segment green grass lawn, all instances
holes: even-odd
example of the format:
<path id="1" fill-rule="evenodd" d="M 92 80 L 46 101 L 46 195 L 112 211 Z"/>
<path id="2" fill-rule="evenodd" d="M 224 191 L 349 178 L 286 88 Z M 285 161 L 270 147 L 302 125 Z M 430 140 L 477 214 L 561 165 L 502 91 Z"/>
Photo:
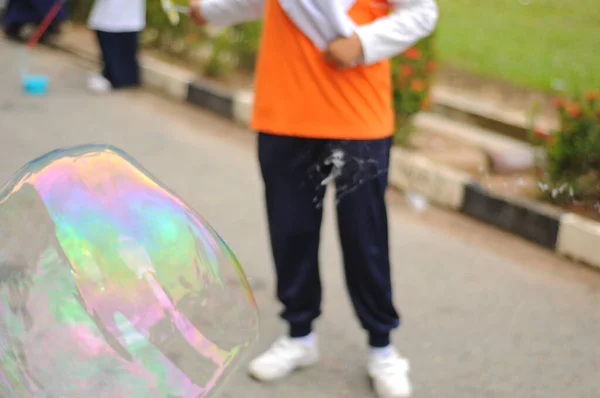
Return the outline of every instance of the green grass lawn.
<path id="1" fill-rule="evenodd" d="M 438 0 L 441 12 L 438 36 L 439 51 L 443 62 L 482 75 L 500 78 L 517 84 L 544 90 L 553 90 L 555 81 L 564 81 L 566 91 L 573 93 L 592 88 L 600 88 L 600 0 Z"/>

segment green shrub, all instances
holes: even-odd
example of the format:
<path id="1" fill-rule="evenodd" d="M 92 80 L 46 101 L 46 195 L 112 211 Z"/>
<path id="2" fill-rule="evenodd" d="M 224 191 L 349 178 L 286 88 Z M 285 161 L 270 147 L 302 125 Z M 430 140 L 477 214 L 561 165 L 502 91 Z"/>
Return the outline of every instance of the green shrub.
<path id="1" fill-rule="evenodd" d="M 393 94 L 396 119 L 395 143 L 401 145 L 408 145 L 414 129 L 412 123 L 413 117 L 421 111 L 429 109 L 430 105 L 430 91 L 434 74 L 438 68 L 435 50 L 435 34 L 425 38 L 399 56 L 392 59 L 392 76 L 394 88 Z"/>
<path id="2" fill-rule="evenodd" d="M 252 22 L 233 27 L 234 35 L 231 45 L 233 53 L 237 55 L 239 63 L 238 64 L 239 69 L 245 72 L 252 72 L 255 67 L 256 55 L 258 51 L 262 26 L 260 22 Z"/>
<path id="3" fill-rule="evenodd" d="M 554 103 L 559 115 L 559 126 L 557 130 L 546 133 L 538 130 L 532 130 L 532 139 L 534 144 L 544 148 L 544 158 L 542 183 L 549 188 L 545 191 L 549 197 L 555 201 L 562 202 L 570 200 L 591 201 L 596 202 L 600 197 L 600 99 L 597 91 L 590 91 L 584 95 L 574 98 L 556 98 Z"/>

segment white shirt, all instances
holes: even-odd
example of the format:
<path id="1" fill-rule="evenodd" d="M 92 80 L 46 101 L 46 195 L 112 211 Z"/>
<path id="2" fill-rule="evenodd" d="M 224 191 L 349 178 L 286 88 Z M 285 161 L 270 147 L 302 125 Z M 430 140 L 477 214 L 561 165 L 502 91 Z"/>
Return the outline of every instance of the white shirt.
<path id="1" fill-rule="evenodd" d="M 349 37 L 356 31 L 357 26 L 348 15 L 348 11 L 356 2 L 356 0 L 278 0 L 281 7 L 292 20 L 315 45 L 319 50 L 325 50 L 329 42 L 338 37 Z"/>
<path id="2" fill-rule="evenodd" d="M 146 0 L 96 0 L 88 20 L 88 25 L 91 29 L 108 32 L 139 32 L 144 30 L 146 23 Z"/>
<path id="3" fill-rule="evenodd" d="M 398 55 L 432 32 L 436 26 L 439 15 L 438 7 L 435 0 L 388 0 L 392 11 L 389 15 L 378 19 L 368 24 L 354 28 L 362 44 L 365 64 L 371 64 Z M 200 4 L 200 10 L 203 16 L 211 23 L 217 25 L 228 25 L 261 19 L 264 11 L 265 0 L 203 0 Z M 322 47 L 323 43 L 328 41 L 329 37 L 325 36 L 320 37 L 316 26 L 318 22 L 315 18 L 315 14 L 307 13 L 305 8 L 294 6 L 293 0 L 278 0 L 280 4 L 285 3 L 282 7 L 294 22 L 311 40 L 318 47 Z M 332 16 L 322 15 L 330 20 L 330 27 L 337 23 L 331 20 Z M 304 0 L 305 3 L 328 0 Z M 345 1 L 351 5 L 353 1 Z M 337 21 L 344 23 L 343 19 Z M 335 19 L 340 15 L 336 14 Z"/>

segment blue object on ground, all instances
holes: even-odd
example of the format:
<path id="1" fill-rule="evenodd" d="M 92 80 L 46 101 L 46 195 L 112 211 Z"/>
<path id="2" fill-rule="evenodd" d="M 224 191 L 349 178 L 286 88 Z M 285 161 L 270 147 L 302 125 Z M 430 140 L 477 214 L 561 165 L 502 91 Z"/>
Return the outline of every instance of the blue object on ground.
<path id="1" fill-rule="evenodd" d="M 46 93 L 49 85 L 49 80 L 48 76 L 42 75 L 29 75 L 24 77 L 23 78 L 23 86 L 26 93 L 33 95 L 42 95 Z"/>

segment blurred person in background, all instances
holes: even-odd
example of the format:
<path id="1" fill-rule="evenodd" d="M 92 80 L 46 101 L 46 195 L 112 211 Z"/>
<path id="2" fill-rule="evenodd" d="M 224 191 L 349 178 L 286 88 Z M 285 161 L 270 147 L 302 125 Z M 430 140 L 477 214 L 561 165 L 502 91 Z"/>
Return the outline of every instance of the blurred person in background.
<path id="1" fill-rule="evenodd" d="M 41 23 L 52 7 L 58 1 L 64 4 L 40 40 L 43 42 L 48 40 L 59 33 L 61 24 L 67 19 L 67 11 L 63 0 L 8 0 L 3 18 L 4 31 L 7 37 L 14 40 L 22 42 L 27 39 L 23 36 L 25 26 L 30 25 L 36 27 Z"/>
<path id="2" fill-rule="evenodd" d="M 367 371 L 379 398 L 409 397 L 412 393 L 408 362 L 391 344 L 391 332 L 399 326 L 400 319 L 393 302 L 388 239 L 387 208 L 385 198 L 394 124 L 390 58 L 402 52 L 433 31 L 437 22 L 438 12 L 435 0 L 311 0 L 192 0 L 189 16 L 200 26 L 209 23 L 221 26 L 262 19 L 263 29 L 255 73 L 254 102 L 251 126 L 258 133 L 258 156 L 264 184 L 269 230 L 277 280 L 277 295 L 284 308 L 281 315 L 288 325 L 288 332 L 248 365 L 251 376 L 261 381 L 271 381 L 285 377 L 296 369 L 316 364 L 320 356 L 313 323 L 321 314 L 321 287 L 318 252 L 323 211 L 320 205 L 330 180 L 336 184 L 338 225 L 348 289 L 358 320 L 367 333 L 369 350 L 366 360 Z M 328 31 L 334 31 L 334 37 L 323 36 Z"/>
<path id="3" fill-rule="evenodd" d="M 144 30 L 146 22 L 146 0 L 96 0 L 88 20 L 88 26 L 95 31 L 100 49 L 101 56 L 102 72 L 91 75 L 88 80 L 88 88 L 94 93 L 105 93 L 117 89 L 138 87 L 141 83 L 140 68 L 138 60 L 139 44 L 139 35 Z"/>

